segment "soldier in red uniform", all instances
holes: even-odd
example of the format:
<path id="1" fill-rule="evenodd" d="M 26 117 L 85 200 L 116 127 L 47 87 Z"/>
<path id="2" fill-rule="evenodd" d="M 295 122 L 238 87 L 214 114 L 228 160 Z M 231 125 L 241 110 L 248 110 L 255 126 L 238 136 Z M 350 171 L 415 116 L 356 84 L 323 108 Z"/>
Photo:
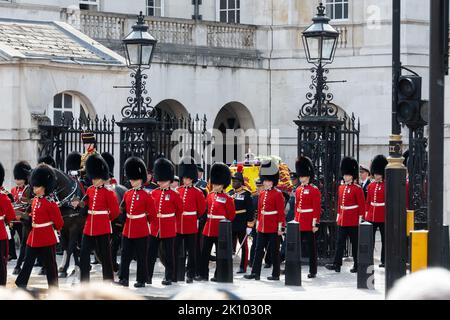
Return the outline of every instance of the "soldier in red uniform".
<path id="1" fill-rule="evenodd" d="M 273 266 L 272 275 L 267 279 L 273 281 L 278 281 L 280 277 L 280 248 L 279 237 L 283 234 L 285 226 L 285 201 L 282 192 L 276 188 L 279 181 L 279 171 L 278 166 L 274 161 L 268 160 L 262 162 L 260 170 L 260 177 L 263 182 L 264 188 L 260 193 L 258 201 L 257 232 L 257 236 L 256 251 L 251 275 L 245 275 L 244 278 L 251 279 L 260 280 L 261 267 L 264 254 L 264 249 L 269 245 L 267 254 L 271 254 Z"/>
<path id="2" fill-rule="evenodd" d="M 16 265 L 13 271 L 13 275 L 18 275 L 21 270 L 22 264 L 25 258 L 26 242 L 29 233 L 31 229 L 31 223 L 28 214 L 30 210 L 31 192 L 29 184 L 29 177 L 32 169 L 28 162 L 24 161 L 20 161 L 14 166 L 13 175 L 15 180 L 16 186 L 12 188 L 11 192 L 14 198 L 14 206 L 16 209 L 16 214 L 19 218 L 18 222 L 14 223 L 14 228 L 19 232 L 20 244 L 20 248 L 19 257 L 16 263 Z M 15 250 L 15 244 L 9 247 L 11 250 Z"/>
<path id="3" fill-rule="evenodd" d="M 218 248 L 219 221 L 226 219 L 232 222 L 236 216 L 234 200 L 224 191 L 231 184 L 231 173 L 229 167 L 222 163 L 215 163 L 211 169 L 211 176 L 212 192 L 209 193 L 207 197 L 207 218 L 206 223 L 203 229 L 203 235 L 201 255 L 201 259 L 199 267 L 199 273 L 200 275 L 195 278 L 198 281 L 209 281 L 209 262 L 211 251 L 214 244 Z M 216 281 L 217 268 L 215 274 L 211 281 Z"/>
<path id="4" fill-rule="evenodd" d="M 196 274 L 197 266 L 197 252 L 196 248 L 198 228 L 198 218 L 204 215 L 206 208 L 206 200 L 202 190 L 201 190 L 193 185 L 197 182 L 198 173 L 197 165 L 190 160 L 183 159 L 183 160 L 179 166 L 180 175 L 183 185 L 177 189 L 182 200 L 183 206 L 183 213 L 177 217 L 177 234 L 175 244 L 175 257 L 178 257 L 182 248 L 184 248 L 188 256 L 186 283 L 192 283 Z M 175 265 L 174 279 L 176 279 L 176 263 Z"/>
<path id="5" fill-rule="evenodd" d="M 30 180 L 35 196 L 32 202 L 32 210 L 31 214 L 32 228 L 28 236 L 25 259 L 24 265 L 15 282 L 18 287 L 26 288 L 36 259 L 39 256 L 46 270 L 47 281 L 49 286 L 58 286 L 58 275 L 56 259 L 56 245 L 59 241 L 56 231 L 60 231 L 64 224 L 62 216 L 58 206 L 49 196 L 54 190 L 56 186 L 56 177 L 52 168 L 45 164 L 41 164 L 32 171 Z"/>
<path id="6" fill-rule="evenodd" d="M 339 186 L 338 197 L 338 206 L 337 223 L 338 227 L 337 234 L 337 246 L 334 262 L 333 264 L 327 264 L 326 267 L 329 270 L 334 270 L 340 272 L 345 245 L 347 237 L 349 237 L 352 245 L 352 253 L 354 261 L 354 265 L 350 272 L 355 274 L 357 271 L 358 233 L 358 227 L 365 213 L 365 201 L 363 189 L 357 182 L 359 171 L 359 166 L 357 160 L 347 157 L 341 161 L 341 173 L 344 179 L 344 184 Z"/>
<path id="7" fill-rule="evenodd" d="M 0 286 L 4 286 L 6 285 L 9 244 L 8 241 L 11 236 L 9 232 L 9 228 L 6 226 L 14 220 L 16 220 L 16 216 L 10 199 L 9 194 L 3 187 L 5 172 L 2 164 L 0 162 Z"/>
<path id="8" fill-rule="evenodd" d="M 176 236 L 176 224 L 177 218 L 183 213 L 183 205 L 179 194 L 169 187 L 174 178 L 174 165 L 167 159 L 161 158 L 155 161 L 154 168 L 154 177 L 160 187 L 150 192 L 155 204 L 157 215 L 150 225 L 150 236 L 148 258 L 148 276 L 147 283 L 151 284 L 160 242 L 162 242 L 165 255 L 165 277 L 162 282 L 163 285 L 171 285 L 174 272 L 174 244 Z"/>
<path id="9" fill-rule="evenodd" d="M 297 188 L 295 198 L 295 221 L 300 222 L 301 241 L 306 242 L 309 256 L 309 271 L 308 278 L 315 278 L 317 273 L 317 252 L 316 235 L 319 226 L 321 213 L 321 194 L 318 188 L 310 183 L 314 178 L 314 168 L 311 160 L 306 157 L 301 157 L 296 164 L 296 171 L 300 179 L 301 185 Z"/>
<path id="10" fill-rule="evenodd" d="M 384 179 L 385 173 L 385 169 L 388 163 L 386 157 L 382 155 L 378 155 L 373 160 L 371 166 L 371 173 L 375 180 L 375 181 L 368 186 L 368 191 L 365 220 L 373 224 L 373 229 L 374 245 L 375 243 L 375 235 L 378 228 L 380 230 L 382 243 L 381 258 L 381 262 L 380 267 L 384 267 L 385 257 L 385 235 L 384 231 L 385 221 L 385 184 Z"/>
<path id="11" fill-rule="evenodd" d="M 154 201 L 151 195 L 142 188 L 147 179 L 147 169 L 142 159 L 135 157 L 131 157 L 125 162 L 124 166 L 125 176 L 129 179 L 132 189 L 127 191 L 124 196 L 126 218 L 122 234 L 122 247 L 120 269 L 119 284 L 128 287 L 129 283 L 129 265 L 135 253 L 137 260 L 137 269 L 136 282 L 133 286 L 137 288 L 145 287 L 145 283 L 147 279 L 147 264 L 148 238 L 150 234 L 150 224 L 156 217 L 156 213 Z"/>
<path id="12" fill-rule="evenodd" d="M 93 154 L 86 159 L 86 168 L 87 174 L 93 185 L 87 189 L 84 202 L 81 205 L 88 208 L 88 214 L 84 228 L 81 245 L 80 264 L 81 282 L 89 281 L 90 263 L 90 254 L 93 249 L 97 249 L 102 261 L 103 280 L 114 280 L 113 274 L 111 250 L 110 237 L 112 230 L 111 221 L 113 221 L 120 215 L 120 210 L 117 197 L 114 191 L 105 186 L 105 181 L 109 180 L 109 169 L 105 160 L 99 154 Z"/>

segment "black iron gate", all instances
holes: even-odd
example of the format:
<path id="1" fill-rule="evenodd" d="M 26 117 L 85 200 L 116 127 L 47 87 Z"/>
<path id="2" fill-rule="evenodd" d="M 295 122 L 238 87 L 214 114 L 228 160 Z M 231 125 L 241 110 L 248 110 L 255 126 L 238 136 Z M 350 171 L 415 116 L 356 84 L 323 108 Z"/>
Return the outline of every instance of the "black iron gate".
<path id="1" fill-rule="evenodd" d="M 40 124 L 38 128 L 41 136 L 38 154 L 38 156 L 50 155 L 54 158 L 58 169 L 65 170 L 65 160 L 67 155 L 74 150 L 84 154 L 84 147 L 81 138 L 81 133 L 86 130 L 94 133 L 97 141 L 96 146 L 98 152 L 109 152 L 114 155 L 114 148 L 115 120 L 113 115 L 110 120 L 105 117 L 101 118 L 97 116 L 92 120 L 88 115 L 87 119 L 76 119 L 72 117 L 66 118 L 63 116 L 59 125 L 51 125 L 49 120 L 46 124 Z"/>
<path id="2" fill-rule="evenodd" d="M 337 115 L 337 106 L 336 111 L 333 115 L 325 116 L 305 116 L 294 122 L 298 125 L 298 155 L 310 157 L 315 167 L 316 181 L 313 182 L 321 189 L 322 197 L 322 203 L 321 226 L 318 237 L 318 252 L 319 258 L 325 261 L 334 256 L 335 248 L 338 189 L 341 180 L 340 173 L 340 163 L 342 158 L 346 156 L 351 156 L 355 158 L 359 161 L 359 145 L 360 123 L 358 119 L 358 122 L 353 114 L 350 118 L 346 115 L 340 119 Z"/>

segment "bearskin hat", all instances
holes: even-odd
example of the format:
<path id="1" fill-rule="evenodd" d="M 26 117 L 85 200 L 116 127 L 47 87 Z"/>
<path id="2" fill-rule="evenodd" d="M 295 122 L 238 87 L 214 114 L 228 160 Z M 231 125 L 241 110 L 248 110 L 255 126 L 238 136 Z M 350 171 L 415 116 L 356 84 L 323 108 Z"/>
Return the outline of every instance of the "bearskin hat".
<path id="1" fill-rule="evenodd" d="M 245 182 L 244 178 L 243 173 L 244 168 L 243 165 L 238 165 L 235 173 L 232 177 L 233 180 L 238 180 L 242 182 L 243 183 Z"/>
<path id="2" fill-rule="evenodd" d="M 171 161 L 165 158 L 160 158 L 155 161 L 153 169 L 154 173 L 154 179 L 157 181 L 171 181 L 171 183 L 174 179 L 174 166 Z"/>
<path id="3" fill-rule="evenodd" d="M 73 151 L 67 156 L 66 161 L 66 170 L 69 171 L 75 171 L 80 170 L 81 163 L 81 159 L 82 155 L 78 152 L 77 151 Z"/>
<path id="4" fill-rule="evenodd" d="M 25 180 L 27 183 L 32 169 L 29 163 L 25 161 L 19 161 L 14 167 L 13 171 L 14 179 L 17 180 Z"/>
<path id="5" fill-rule="evenodd" d="M 410 154 L 409 150 L 408 150 L 404 152 L 403 156 L 404 160 L 403 165 L 404 163 L 404 166 L 408 167 L 408 163 Z"/>
<path id="6" fill-rule="evenodd" d="M 141 179 L 144 185 L 147 181 L 147 170 L 146 166 L 144 162 L 141 158 L 135 157 L 130 157 L 125 161 L 124 168 L 125 173 L 126 177 L 130 180 L 137 180 Z"/>
<path id="7" fill-rule="evenodd" d="M 86 161 L 86 171 L 89 178 L 90 179 L 97 179 L 108 180 L 109 178 L 109 168 L 107 163 L 101 156 L 97 154 L 92 154 L 94 155 L 89 156 Z"/>
<path id="8" fill-rule="evenodd" d="M 0 162 L 0 186 L 3 185 L 5 176 L 5 171 L 3 166 Z"/>
<path id="9" fill-rule="evenodd" d="M 301 156 L 297 161 L 296 164 L 296 175 L 299 177 L 309 177 L 314 180 L 314 167 L 312 162 L 310 158 Z"/>
<path id="10" fill-rule="evenodd" d="M 220 185 L 224 186 L 224 188 L 226 188 L 230 185 L 231 181 L 231 173 L 229 167 L 225 164 L 220 162 L 216 162 L 211 168 L 211 184 Z"/>
<path id="11" fill-rule="evenodd" d="M 194 183 L 197 182 L 198 178 L 198 167 L 190 157 L 188 157 L 182 159 L 180 164 L 179 167 L 179 174 L 180 178 L 184 178 L 184 177 L 192 179 Z"/>
<path id="12" fill-rule="evenodd" d="M 44 163 L 39 165 L 31 172 L 30 183 L 32 187 L 45 187 L 45 195 L 48 195 L 54 191 L 56 187 L 56 176 L 54 171 L 52 167 Z"/>
<path id="13" fill-rule="evenodd" d="M 384 177 L 385 173 L 385 169 L 388 164 L 388 162 L 385 156 L 383 155 L 377 155 L 373 160 L 371 166 L 371 174 L 374 175 L 376 174 L 381 175 Z"/>
<path id="14" fill-rule="evenodd" d="M 50 155 L 45 155 L 47 156 L 40 157 L 38 160 L 38 164 L 40 164 L 44 163 L 54 168 L 56 167 L 56 163 L 52 156 Z"/>
<path id="15" fill-rule="evenodd" d="M 347 175 L 352 175 L 354 180 L 358 180 L 359 176 L 359 165 L 357 161 L 353 158 L 349 157 L 346 157 L 342 159 L 340 168 L 341 170 L 341 174 L 342 176 Z"/>
<path id="16" fill-rule="evenodd" d="M 260 177 L 262 181 L 268 180 L 273 182 L 273 186 L 275 187 L 278 185 L 279 181 L 279 169 L 277 164 L 272 160 L 265 160 L 261 162 L 260 173 Z"/>
<path id="17" fill-rule="evenodd" d="M 109 170 L 109 174 L 111 178 L 114 177 L 114 168 L 115 162 L 114 157 L 111 153 L 107 152 L 103 152 L 101 155 L 103 158 L 107 163 L 110 171 Z"/>

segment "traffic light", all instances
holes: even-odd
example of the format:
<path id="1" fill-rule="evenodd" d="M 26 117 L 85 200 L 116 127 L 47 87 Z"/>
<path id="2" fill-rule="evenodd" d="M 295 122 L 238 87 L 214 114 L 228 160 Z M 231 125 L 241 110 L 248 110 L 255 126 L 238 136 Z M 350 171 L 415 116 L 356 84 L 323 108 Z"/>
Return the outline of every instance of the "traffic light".
<path id="1" fill-rule="evenodd" d="M 411 128 L 415 128 L 426 125 L 426 120 L 424 119 L 422 109 L 425 108 L 426 103 L 421 100 L 422 79 L 420 76 L 412 75 L 400 77 L 397 85 L 398 93 L 397 120 L 401 123 L 406 125 Z"/>

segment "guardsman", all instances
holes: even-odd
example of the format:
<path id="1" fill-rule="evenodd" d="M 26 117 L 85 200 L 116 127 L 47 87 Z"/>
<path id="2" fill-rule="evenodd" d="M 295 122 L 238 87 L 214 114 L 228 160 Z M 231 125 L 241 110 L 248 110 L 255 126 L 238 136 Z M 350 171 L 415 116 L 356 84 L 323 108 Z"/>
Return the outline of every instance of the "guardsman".
<path id="1" fill-rule="evenodd" d="M 81 139 L 85 148 L 85 152 L 82 156 L 81 158 L 80 171 L 80 178 L 84 181 L 86 186 L 90 185 L 90 181 L 87 181 L 86 172 L 86 162 L 87 160 L 91 155 L 98 154 L 97 150 L 96 152 L 96 139 L 94 134 L 95 133 L 86 131 L 81 134 Z"/>
<path id="2" fill-rule="evenodd" d="M 364 193 L 361 187 L 357 182 L 359 171 L 358 162 L 354 159 L 346 156 L 341 163 L 341 173 L 345 182 L 339 186 L 338 194 L 337 235 L 337 241 L 335 258 L 333 264 L 327 264 L 326 267 L 329 270 L 334 270 L 340 273 L 347 236 L 351 242 L 354 265 L 350 272 L 355 274 L 357 271 L 358 233 L 358 227 L 365 214 L 365 204 Z"/>
<path id="3" fill-rule="evenodd" d="M 39 158 L 37 162 L 39 166 L 39 164 L 46 164 L 54 168 L 56 167 L 56 163 L 54 159 L 51 155 L 47 155 Z"/>
<path id="4" fill-rule="evenodd" d="M 54 287 L 58 287 L 58 274 L 56 258 L 56 245 L 59 241 L 56 231 L 60 231 L 64 224 L 59 207 L 49 196 L 56 187 L 56 177 L 53 168 L 45 164 L 41 164 L 32 171 L 30 181 L 35 197 L 32 202 L 32 209 L 31 214 L 32 228 L 28 236 L 25 259 L 23 267 L 18 276 L 15 283 L 19 287 L 25 288 L 27 286 L 36 258 L 40 257 L 44 267 L 45 267 L 48 285 Z"/>
<path id="5" fill-rule="evenodd" d="M 20 161 L 14 166 L 13 175 L 15 180 L 16 186 L 12 188 L 11 192 L 14 198 L 14 206 L 20 222 L 14 224 L 20 235 L 20 248 L 19 257 L 16 263 L 16 265 L 13 271 L 13 275 L 18 275 L 21 270 L 22 264 L 25 258 L 26 243 L 31 227 L 31 221 L 28 215 L 31 208 L 30 204 L 31 202 L 31 190 L 29 184 L 29 179 L 32 169 L 28 162 L 24 161 Z M 15 244 L 12 249 L 15 250 Z"/>
<path id="6" fill-rule="evenodd" d="M 108 165 L 109 169 L 109 177 L 108 184 L 113 185 L 114 185 L 118 184 L 116 179 L 114 177 L 114 169 L 115 161 L 114 157 L 111 153 L 107 152 L 103 152 L 101 155 Z"/>
<path id="7" fill-rule="evenodd" d="M 241 260 L 238 274 L 246 273 L 247 271 L 249 250 L 248 249 L 247 239 L 252 230 L 251 223 L 254 219 L 253 200 L 252 202 L 251 192 L 243 187 L 244 183 L 243 169 L 243 165 L 238 165 L 236 173 L 232 177 L 232 190 L 230 190 L 229 194 L 234 200 L 236 212 L 236 216 L 232 225 L 232 233 L 233 249 L 235 249 L 238 241 L 241 249 Z"/>
<path id="8" fill-rule="evenodd" d="M 359 178 L 360 176 L 359 182 L 364 192 L 365 197 L 367 200 L 367 196 L 368 188 L 371 182 L 370 175 L 370 171 L 366 166 L 362 165 L 360 165 L 360 169 Z"/>
<path id="9" fill-rule="evenodd" d="M 78 151 L 73 151 L 67 156 L 66 161 L 66 170 L 69 176 L 77 182 L 78 186 L 84 195 L 85 194 L 85 190 L 83 184 L 80 182 L 79 177 L 79 170 L 81 162 L 81 155 Z"/>
<path id="10" fill-rule="evenodd" d="M 209 193 L 207 199 L 207 218 L 206 223 L 203 229 L 203 235 L 201 255 L 201 259 L 199 269 L 199 276 L 195 278 L 198 281 L 209 281 L 209 264 L 210 256 L 213 245 L 218 246 L 219 225 L 220 221 L 226 219 L 232 222 L 236 216 L 234 201 L 224 190 L 231 184 L 231 173 L 229 167 L 223 163 L 215 163 L 211 169 L 211 176 L 212 192 Z M 217 268 L 215 274 L 211 281 L 215 281 L 217 280 L 216 276 Z"/>
<path id="11" fill-rule="evenodd" d="M 175 247 L 175 257 L 178 257 L 181 248 L 185 248 L 188 257 L 187 268 L 187 283 L 192 283 L 195 277 L 198 264 L 197 257 L 197 246 L 198 218 L 203 216 L 206 210 L 206 200 L 202 191 L 198 188 L 194 186 L 197 180 L 198 174 L 196 165 L 188 160 L 183 159 L 183 160 L 179 166 L 180 176 L 183 185 L 178 189 L 183 205 L 183 213 L 177 219 L 177 235 Z M 174 277 L 176 277 L 176 269 L 175 267 Z"/>
<path id="12" fill-rule="evenodd" d="M 174 270 L 174 246 L 176 235 L 176 222 L 178 217 L 182 214 L 183 210 L 182 201 L 178 193 L 169 187 L 174 178 L 174 166 L 167 158 L 160 158 L 155 161 L 154 168 L 154 177 L 160 187 L 152 191 L 151 194 L 155 203 L 156 211 L 157 215 L 150 225 L 150 235 L 148 259 L 148 276 L 147 283 L 151 284 L 160 242 L 163 246 L 165 255 L 165 276 L 162 282 L 163 285 L 172 285 Z"/>
<path id="13" fill-rule="evenodd" d="M 243 276 L 246 279 L 251 279 L 260 280 L 261 269 L 264 253 L 264 249 L 268 246 L 268 250 L 267 254 L 271 254 L 273 266 L 272 275 L 267 279 L 271 281 L 278 281 L 280 278 L 280 245 L 279 240 L 284 231 L 285 225 L 285 200 L 281 191 L 276 188 L 279 181 L 279 172 L 278 165 L 272 160 L 266 160 L 261 163 L 260 176 L 264 186 L 264 190 L 260 192 L 258 204 L 257 231 L 257 236 L 256 251 L 251 274 Z"/>
<path id="14" fill-rule="evenodd" d="M 315 278 L 317 274 L 317 251 L 316 234 L 319 229 L 321 210 L 321 194 L 318 188 L 311 183 L 314 179 L 314 167 L 312 161 L 306 157 L 301 157 L 296 163 L 296 170 L 300 179 L 300 186 L 296 189 L 295 216 L 295 221 L 300 222 L 301 242 L 306 242 L 306 247 L 308 248 L 309 260 L 309 271 L 308 278 Z"/>
<path id="15" fill-rule="evenodd" d="M 383 155 L 378 155 L 373 160 L 371 166 L 371 173 L 375 180 L 374 182 L 369 185 L 368 192 L 368 196 L 366 202 L 366 209 L 365 220 L 373 224 L 373 229 L 374 245 L 375 243 L 375 235 L 377 230 L 380 230 L 382 243 L 381 256 L 381 262 L 380 267 L 384 267 L 385 257 L 385 216 L 385 184 L 384 179 L 385 173 L 385 169 L 388 163 L 387 158 Z"/>
<path id="16" fill-rule="evenodd" d="M 128 158 L 124 165 L 125 174 L 130 183 L 132 188 L 125 193 L 124 199 L 126 218 L 122 234 L 122 247 L 120 269 L 119 284 L 128 287 L 129 283 L 129 267 L 135 252 L 137 263 L 137 267 L 136 282 L 133 286 L 137 288 L 145 287 L 145 283 L 147 279 L 147 264 L 148 238 L 150 234 L 150 224 L 156 217 L 156 211 L 154 201 L 151 195 L 142 188 L 147 179 L 147 169 L 142 159 L 135 157 Z"/>
<path id="17" fill-rule="evenodd" d="M 92 250 L 96 249 L 101 257 L 103 277 L 104 280 L 114 280 L 113 271 L 111 249 L 110 238 L 112 231 L 112 227 L 111 222 L 115 220 L 120 214 L 120 210 L 118 200 L 114 191 L 105 186 L 105 182 L 109 179 L 109 169 L 105 160 L 99 154 L 95 154 L 88 157 L 86 161 L 86 174 L 93 184 L 87 190 L 84 200 L 80 205 L 88 209 L 86 221 L 83 232 L 80 256 L 80 264 L 81 282 L 87 282 L 90 278 L 90 255 Z"/>
<path id="18" fill-rule="evenodd" d="M 9 230 L 8 224 L 17 219 L 14 210 L 11 200 L 9 196 L 9 192 L 4 189 L 3 185 L 5 174 L 4 167 L 0 162 L 0 286 L 5 286 L 7 277 L 7 268 L 9 245 L 9 240 L 11 237 Z"/>

